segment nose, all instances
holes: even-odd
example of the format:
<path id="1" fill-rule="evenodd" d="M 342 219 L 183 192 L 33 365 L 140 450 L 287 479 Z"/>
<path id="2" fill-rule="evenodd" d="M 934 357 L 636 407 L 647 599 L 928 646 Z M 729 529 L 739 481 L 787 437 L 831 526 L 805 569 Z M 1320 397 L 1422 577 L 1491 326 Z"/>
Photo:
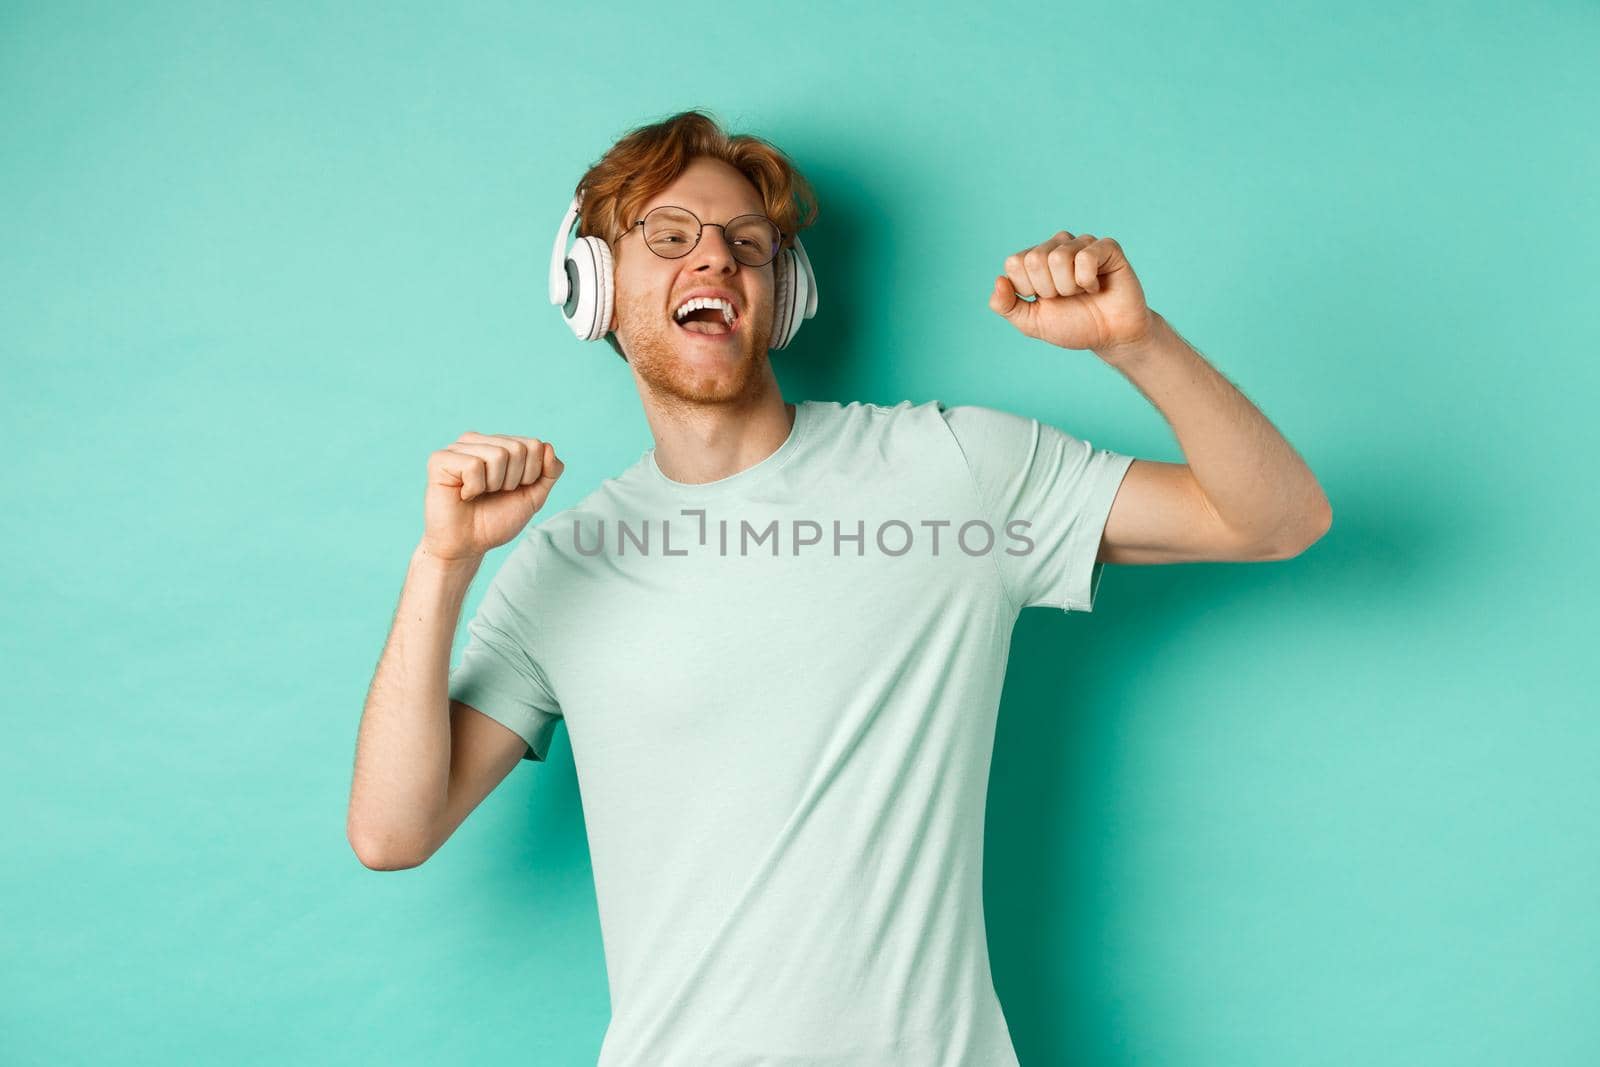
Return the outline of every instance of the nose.
<path id="1" fill-rule="evenodd" d="M 691 269 L 697 271 L 707 266 L 729 273 L 736 271 L 740 265 L 732 253 L 721 226 L 707 224 L 703 226 L 698 244 L 691 253 Z"/>

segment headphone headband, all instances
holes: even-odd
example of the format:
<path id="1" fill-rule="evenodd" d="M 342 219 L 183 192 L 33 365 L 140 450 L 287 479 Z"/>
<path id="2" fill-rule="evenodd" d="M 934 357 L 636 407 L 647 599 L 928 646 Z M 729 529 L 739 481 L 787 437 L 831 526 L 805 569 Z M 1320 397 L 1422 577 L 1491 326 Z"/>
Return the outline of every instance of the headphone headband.
<path id="1" fill-rule="evenodd" d="M 564 216 L 556 237 L 552 255 L 549 279 L 549 297 L 552 304 L 564 304 L 569 296 L 566 271 L 563 266 L 564 255 L 568 236 L 577 219 L 581 203 L 581 197 L 575 194 Z"/>

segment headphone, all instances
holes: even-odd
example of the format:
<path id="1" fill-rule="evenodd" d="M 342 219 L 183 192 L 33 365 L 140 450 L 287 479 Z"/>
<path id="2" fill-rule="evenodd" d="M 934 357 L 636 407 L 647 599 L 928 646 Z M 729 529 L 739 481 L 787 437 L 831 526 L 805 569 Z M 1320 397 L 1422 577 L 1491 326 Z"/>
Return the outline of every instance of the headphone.
<path id="1" fill-rule="evenodd" d="M 589 341 L 604 339 L 613 313 L 614 271 L 611 249 L 603 239 L 593 236 L 579 237 L 567 255 L 564 249 L 581 207 L 581 192 L 573 197 L 555 238 L 549 277 L 549 302 L 561 306 L 566 324 L 580 340 Z M 775 296 L 773 335 L 768 347 L 774 351 L 786 347 L 797 333 L 804 319 L 813 318 L 817 305 L 816 282 L 809 259 L 797 234 L 791 248 L 781 248 L 774 260 Z"/>

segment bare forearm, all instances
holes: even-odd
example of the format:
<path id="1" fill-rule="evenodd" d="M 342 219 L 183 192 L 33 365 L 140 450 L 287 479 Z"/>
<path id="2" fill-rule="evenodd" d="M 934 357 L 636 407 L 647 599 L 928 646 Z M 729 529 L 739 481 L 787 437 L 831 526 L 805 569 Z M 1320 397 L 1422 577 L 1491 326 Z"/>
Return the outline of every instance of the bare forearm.
<path id="1" fill-rule="evenodd" d="M 391 630 L 369 691 L 359 728 L 347 833 L 364 862 L 374 865 L 405 865 L 426 854 L 445 805 L 449 781 L 451 743 L 448 694 L 449 655 L 464 598 L 481 561 L 449 562 L 432 557 L 419 547 L 412 555 Z"/>
<path id="2" fill-rule="evenodd" d="M 1096 351 L 1100 357 L 1123 373 L 1160 412 L 1172 428 L 1194 476 L 1218 515 L 1242 535 L 1266 545 L 1313 541 L 1324 532 L 1331 514 L 1330 504 L 1312 472 L 1265 415 L 1177 333 L 1163 317 L 1154 314 L 1154 329 L 1147 339 L 1127 347 Z"/>

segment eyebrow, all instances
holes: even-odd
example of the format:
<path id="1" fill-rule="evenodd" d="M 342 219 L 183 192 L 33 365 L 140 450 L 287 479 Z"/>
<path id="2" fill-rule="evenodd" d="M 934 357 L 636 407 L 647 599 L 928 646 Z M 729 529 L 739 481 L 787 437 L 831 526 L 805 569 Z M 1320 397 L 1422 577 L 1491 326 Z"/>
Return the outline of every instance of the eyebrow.
<path id="1" fill-rule="evenodd" d="M 663 206 L 671 206 L 682 207 L 692 211 L 704 221 L 716 213 L 709 212 L 696 205 L 673 200 L 668 200 L 657 203 L 649 203 L 639 209 L 638 216 L 642 218 L 655 208 Z M 752 214 L 766 216 L 766 210 L 764 205 L 758 208 L 733 211 L 726 216 L 730 219 L 748 214 Z"/>

